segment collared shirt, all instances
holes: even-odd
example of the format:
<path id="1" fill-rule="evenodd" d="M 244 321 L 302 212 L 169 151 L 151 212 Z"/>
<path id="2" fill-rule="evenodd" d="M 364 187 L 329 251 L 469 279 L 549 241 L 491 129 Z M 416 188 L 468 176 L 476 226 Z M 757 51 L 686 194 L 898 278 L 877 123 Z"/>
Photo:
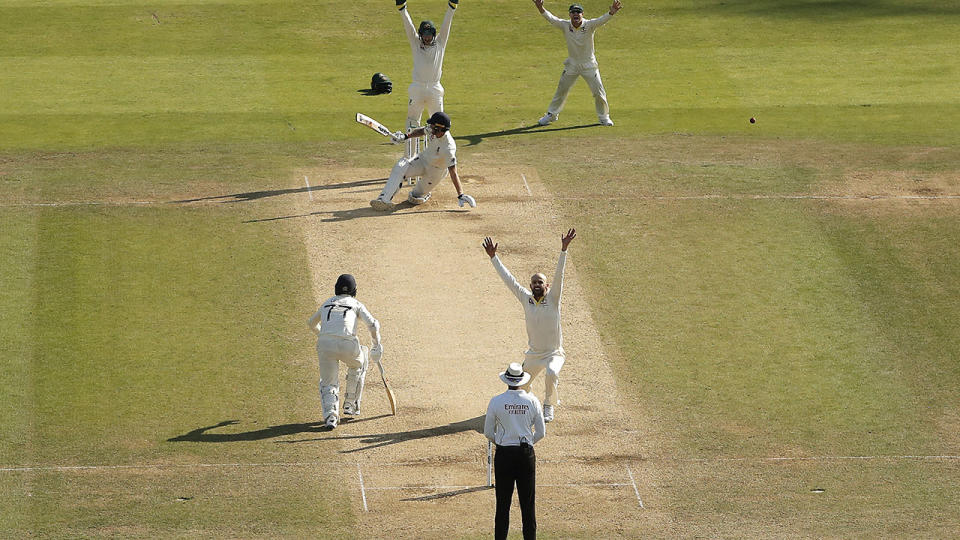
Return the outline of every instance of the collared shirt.
<path id="1" fill-rule="evenodd" d="M 524 308 L 526 328 L 528 336 L 528 354 L 547 354 L 563 352 L 560 307 L 566 256 L 566 252 L 562 251 L 559 258 L 553 281 L 543 296 L 539 301 L 534 298 L 532 292 L 521 285 L 500 261 L 498 256 L 494 256 L 491 261 L 501 278 Z"/>
<path id="2" fill-rule="evenodd" d="M 484 433 L 487 438 L 499 446 L 518 446 L 523 442 L 533 445 L 545 436 L 545 424 L 540 401 L 532 394 L 521 389 L 509 390 L 491 399 L 487 409 L 484 426 Z"/>
<path id="3" fill-rule="evenodd" d="M 590 19 L 584 18 L 579 28 L 574 28 L 569 20 L 560 19 L 545 9 L 542 15 L 550 24 L 563 30 L 568 49 L 568 62 L 575 66 L 584 64 L 596 66 L 597 62 L 595 56 L 594 35 L 596 30 L 610 20 L 613 16 L 608 11 L 598 18 Z"/>

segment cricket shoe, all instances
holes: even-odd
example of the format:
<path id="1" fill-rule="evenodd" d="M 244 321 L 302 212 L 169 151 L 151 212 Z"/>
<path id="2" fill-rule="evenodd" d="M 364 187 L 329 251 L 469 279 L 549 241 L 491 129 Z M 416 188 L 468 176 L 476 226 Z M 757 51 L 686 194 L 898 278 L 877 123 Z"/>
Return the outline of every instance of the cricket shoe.
<path id="1" fill-rule="evenodd" d="M 542 126 L 546 126 L 550 124 L 558 119 L 558 115 L 553 114 L 548 112 L 543 117 L 539 119 L 538 124 Z"/>
<path id="2" fill-rule="evenodd" d="M 370 201 L 370 205 L 374 210 L 381 211 L 389 211 L 395 207 L 392 203 L 384 201 L 378 198 Z"/>
<path id="3" fill-rule="evenodd" d="M 599 118 L 599 123 L 604 126 L 612 126 L 615 124 L 609 116 L 602 116 L 600 117 Z"/>
<path id="4" fill-rule="evenodd" d="M 331 414 L 326 417 L 325 422 L 325 426 L 330 429 L 336 428 L 338 424 L 338 418 L 336 414 Z"/>
<path id="5" fill-rule="evenodd" d="M 554 406 L 550 405 L 545 405 L 543 409 L 544 415 L 544 422 L 552 422 L 554 419 Z"/>
<path id="6" fill-rule="evenodd" d="M 344 415 L 356 416 L 360 414 L 359 406 L 352 402 L 349 401 L 344 403 L 342 411 Z"/>
<path id="7" fill-rule="evenodd" d="M 414 197 L 412 190 L 408 195 L 407 201 L 413 205 L 419 205 L 424 203 L 428 201 L 431 197 L 431 193 L 427 193 L 422 197 Z"/>

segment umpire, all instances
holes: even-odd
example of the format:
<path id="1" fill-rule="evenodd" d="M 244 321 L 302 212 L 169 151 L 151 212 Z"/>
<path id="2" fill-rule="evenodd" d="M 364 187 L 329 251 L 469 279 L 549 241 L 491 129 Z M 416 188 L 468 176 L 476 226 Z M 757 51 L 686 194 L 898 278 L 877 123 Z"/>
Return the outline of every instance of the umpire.
<path id="1" fill-rule="evenodd" d="M 541 403 L 534 395 L 521 389 L 530 379 L 530 374 L 525 372 L 520 363 L 511 363 L 505 372 L 500 373 L 500 379 L 509 386 L 507 391 L 491 399 L 487 409 L 484 427 L 484 435 L 497 446 L 494 460 L 496 495 L 495 539 L 507 539 L 509 527 L 509 513 L 515 482 L 521 510 L 524 540 L 536 538 L 535 496 L 536 472 L 536 460 L 533 446 L 545 436 L 545 425 Z"/>

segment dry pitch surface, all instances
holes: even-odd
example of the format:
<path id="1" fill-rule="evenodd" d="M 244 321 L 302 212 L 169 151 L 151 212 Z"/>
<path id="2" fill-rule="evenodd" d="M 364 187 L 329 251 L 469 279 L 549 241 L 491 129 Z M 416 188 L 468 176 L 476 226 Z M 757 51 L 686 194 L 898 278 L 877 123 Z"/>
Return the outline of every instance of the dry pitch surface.
<path id="1" fill-rule="evenodd" d="M 357 275 L 360 298 L 381 322 L 388 379 L 399 400 L 399 414 L 392 417 L 376 367 L 369 368 L 360 418 L 346 420 L 336 430 L 311 437 L 337 440 L 340 483 L 351 488 L 361 536 L 441 538 L 490 535 L 493 526 L 494 491 L 487 488 L 486 440 L 480 432 L 488 399 L 506 389 L 496 376 L 509 362 L 521 360 L 526 343 L 522 309 L 497 275 L 481 246 L 484 235 L 493 237 L 508 268 L 523 282 L 538 270 L 553 278 L 562 232 L 577 224 L 558 221 L 548 193 L 540 184 L 535 170 L 512 168 L 471 169 L 462 177 L 465 191 L 478 199 L 477 209 L 458 209 L 450 181 L 445 179 L 428 203 L 415 208 L 404 202 L 394 213 L 376 213 L 367 204 L 382 188 L 384 170 L 303 170 L 301 174 L 312 189 L 298 197 L 291 210 L 302 225 L 317 302 L 328 297 L 333 279 L 344 271 Z M 537 501 L 540 530 L 562 535 L 636 536 L 640 523 L 664 518 L 648 508 L 655 499 L 653 472 L 644 464 L 645 446 L 643 421 L 619 395 L 577 271 L 578 246 L 591 240 L 579 235 L 570 246 L 562 308 L 566 363 L 562 372 L 557 420 L 548 425 L 546 438 L 538 445 Z M 519 510 L 514 501 L 511 529 L 520 530 Z M 534 381 L 535 393 L 543 399 L 543 376 Z M 408 190 L 404 187 L 394 200 L 404 201 Z"/>

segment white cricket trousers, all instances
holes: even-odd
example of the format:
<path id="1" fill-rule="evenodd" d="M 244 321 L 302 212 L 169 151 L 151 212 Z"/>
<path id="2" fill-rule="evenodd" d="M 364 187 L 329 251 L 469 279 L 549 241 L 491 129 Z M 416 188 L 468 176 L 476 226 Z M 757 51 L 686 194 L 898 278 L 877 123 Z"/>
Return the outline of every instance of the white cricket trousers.
<path id="1" fill-rule="evenodd" d="M 408 103 L 407 128 L 408 131 L 412 128 L 421 126 L 421 117 L 422 113 L 426 108 L 427 114 L 427 118 L 436 112 L 443 111 L 443 105 L 444 89 L 439 82 L 433 83 L 412 82 L 408 88 L 408 93 L 409 99 Z"/>
<path id="2" fill-rule="evenodd" d="M 442 180 L 447 173 L 447 169 L 430 166 L 418 155 L 413 158 L 401 158 L 394 166 L 384 188 L 378 198 L 386 202 L 391 202 L 402 184 L 405 178 L 414 178 L 419 177 L 417 183 L 411 191 L 407 200 L 413 204 L 419 204 L 424 202 L 429 198 L 433 188 Z"/>
<path id="3" fill-rule="evenodd" d="M 526 392 L 531 392 L 531 387 L 538 374 L 545 371 L 545 393 L 543 405 L 549 405 L 554 406 L 559 403 L 558 384 L 559 386 L 559 373 L 562 368 L 565 361 L 565 356 L 563 350 L 545 354 L 526 353 L 523 365 L 524 370 L 531 375 L 530 380 L 523 388 Z"/>
<path id="4" fill-rule="evenodd" d="M 597 66 L 566 66 L 559 80 L 556 92 L 548 108 L 548 113 L 557 117 L 564 107 L 569 93 L 578 77 L 582 77 L 588 85 L 595 100 L 595 107 L 598 118 L 609 116 L 609 108 L 604 87 Z"/>
<path id="5" fill-rule="evenodd" d="M 359 345 L 359 340 L 355 337 L 349 338 L 332 335 L 319 335 L 316 347 L 317 351 L 320 377 L 319 386 L 323 411 L 323 420 L 334 413 L 339 419 L 339 367 L 341 362 L 347 366 L 345 401 L 353 401 L 358 411 L 360 403 L 366 371 L 369 363 L 368 356 L 368 347 Z"/>

